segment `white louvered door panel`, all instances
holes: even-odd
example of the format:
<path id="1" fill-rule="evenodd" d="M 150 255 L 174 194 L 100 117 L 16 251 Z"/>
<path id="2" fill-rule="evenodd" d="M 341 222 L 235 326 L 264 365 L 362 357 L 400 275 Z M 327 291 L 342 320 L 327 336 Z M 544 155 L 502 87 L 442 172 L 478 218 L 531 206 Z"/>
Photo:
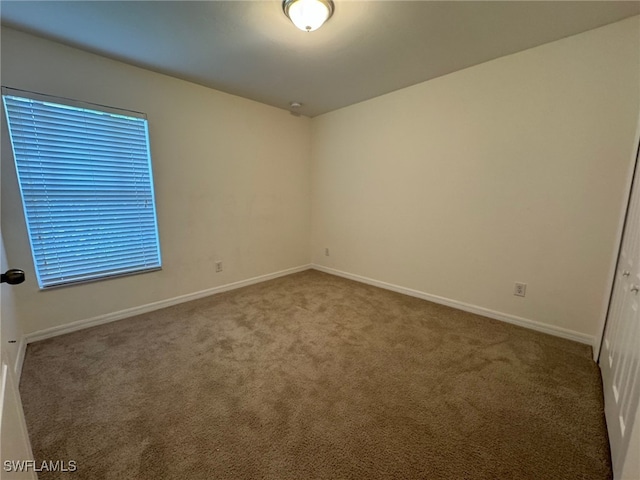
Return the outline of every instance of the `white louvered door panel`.
<path id="1" fill-rule="evenodd" d="M 599 362 L 602 372 L 605 401 L 605 409 L 615 478 L 620 478 L 621 469 L 627 455 L 639 454 L 639 452 L 628 452 L 629 440 L 640 398 L 640 308 L 640 204 L 640 169 L 636 168 L 634 181 L 616 273 L 612 298 Z"/>

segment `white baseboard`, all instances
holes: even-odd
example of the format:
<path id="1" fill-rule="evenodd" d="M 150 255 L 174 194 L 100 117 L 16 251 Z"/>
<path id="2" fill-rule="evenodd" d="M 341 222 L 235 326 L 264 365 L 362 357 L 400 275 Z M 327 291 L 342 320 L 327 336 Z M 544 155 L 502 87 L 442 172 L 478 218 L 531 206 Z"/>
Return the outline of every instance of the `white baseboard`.
<path id="1" fill-rule="evenodd" d="M 582 333 L 524 318 L 447 298 L 438 296 L 354 274 L 315 264 L 311 264 L 311 268 L 320 271 L 356 281 L 429 301 L 512 324 L 530 329 L 592 346 L 594 341 L 594 337 Z"/>
<path id="2" fill-rule="evenodd" d="M 22 358 L 24 358 L 24 349 L 27 343 L 31 343 L 95 326 L 119 320 L 141 314 L 212 295 L 271 280 L 280 277 L 310 269 L 312 265 L 305 265 L 296 267 L 212 288 L 144 305 L 69 323 L 30 333 L 24 336 L 24 342 L 25 346 L 22 350 Z M 22 365 L 20 360 L 20 371 Z"/>
<path id="3" fill-rule="evenodd" d="M 19 380 L 27 344 L 122 319 L 216 294 L 244 287 L 313 268 L 320 271 L 349 279 L 422 299 L 520 326 L 582 343 L 593 345 L 594 337 L 559 327 L 465 303 L 396 285 L 349 273 L 315 264 L 309 264 L 296 267 L 212 288 L 152 303 L 90 318 L 30 333 L 23 336 L 20 341 L 15 367 L 16 378 Z"/>

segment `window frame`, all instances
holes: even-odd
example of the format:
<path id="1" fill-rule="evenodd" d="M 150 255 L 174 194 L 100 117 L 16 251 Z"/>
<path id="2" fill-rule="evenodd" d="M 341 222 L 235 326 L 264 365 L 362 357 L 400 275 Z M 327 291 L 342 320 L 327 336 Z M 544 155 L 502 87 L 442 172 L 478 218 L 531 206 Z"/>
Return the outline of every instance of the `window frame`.
<path id="1" fill-rule="evenodd" d="M 46 290 L 153 272 L 162 271 L 162 257 L 153 171 L 148 119 L 144 113 L 61 97 L 3 86 L 1 90 L 3 107 L 15 170 L 17 183 L 20 193 L 23 211 L 34 269 L 40 290 Z M 143 231 L 154 233 L 151 242 L 155 248 L 152 260 L 147 267 L 145 261 L 110 271 L 99 268 L 107 263 L 103 260 L 90 271 L 87 266 L 87 272 L 74 274 L 68 273 L 69 279 L 64 279 L 64 272 L 56 279 L 42 280 L 40 268 L 43 264 L 36 258 L 36 245 L 46 244 L 46 241 L 34 242 L 32 231 L 34 220 L 30 221 L 30 215 L 26 200 L 15 148 L 9 110 L 4 97 L 16 97 L 37 102 L 42 102 L 62 107 L 67 107 L 75 112 L 82 110 L 142 121 L 144 128 L 144 145 L 146 149 L 146 177 L 144 185 L 148 185 L 151 209 L 150 215 L 153 219 L 153 227 L 148 227 Z M 104 215 L 105 205 L 98 205 L 98 216 Z M 90 163 L 91 156 L 87 155 L 80 162 Z M 144 250 L 142 246 L 137 254 L 132 254 L 132 258 L 140 254 Z M 89 264 L 87 257 L 83 257 L 84 265 Z M 123 252 L 127 249 L 121 245 L 119 250 Z M 93 181 L 86 181 L 88 187 Z M 69 161 L 70 166 L 78 165 Z M 143 234 L 138 235 L 142 242 Z M 108 238 L 104 234 L 99 238 Z M 141 139 L 137 145 L 142 146 Z M 78 134 L 76 138 L 80 138 L 82 134 Z M 112 174 L 115 170 L 106 172 Z M 137 161 L 141 166 L 143 162 Z"/>

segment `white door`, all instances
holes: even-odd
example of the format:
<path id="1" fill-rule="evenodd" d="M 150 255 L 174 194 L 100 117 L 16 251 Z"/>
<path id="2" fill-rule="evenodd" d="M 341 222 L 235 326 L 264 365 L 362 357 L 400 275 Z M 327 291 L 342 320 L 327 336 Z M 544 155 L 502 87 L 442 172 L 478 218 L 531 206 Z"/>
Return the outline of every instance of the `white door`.
<path id="1" fill-rule="evenodd" d="M 2 353 L 1 371 L 0 424 L 1 433 L 0 442 L 0 456 L 2 461 L 0 477 L 4 480 L 32 480 L 37 478 L 35 471 L 35 465 L 28 462 L 34 460 L 27 432 L 22 405 L 12 369 L 8 364 L 6 353 Z"/>
<path id="2" fill-rule="evenodd" d="M 34 466 L 23 462 L 33 460 L 33 456 L 16 379 L 15 372 L 17 350 L 14 344 L 9 344 L 9 340 L 17 340 L 17 330 L 13 314 L 2 316 L 0 307 L 0 461 L 0 479 L 5 480 L 32 480 L 37 479 Z M 1 231 L 0 232 L 0 271 L 5 272 L 7 265 Z M 8 299 L 12 287 L 3 282 L 0 286 L 0 304 Z M 22 462 L 21 465 L 12 462 Z"/>
<path id="3" fill-rule="evenodd" d="M 605 401 L 605 410 L 613 463 L 614 478 L 621 479 L 621 473 L 627 456 L 640 455 L 640 452 L 631 452 L 628 447 L 640 397 L 640 223 L 640 168 L 636 167 L 631 197 L 626 219 L 606 328 L 599 362 L 602 372 Z"/>

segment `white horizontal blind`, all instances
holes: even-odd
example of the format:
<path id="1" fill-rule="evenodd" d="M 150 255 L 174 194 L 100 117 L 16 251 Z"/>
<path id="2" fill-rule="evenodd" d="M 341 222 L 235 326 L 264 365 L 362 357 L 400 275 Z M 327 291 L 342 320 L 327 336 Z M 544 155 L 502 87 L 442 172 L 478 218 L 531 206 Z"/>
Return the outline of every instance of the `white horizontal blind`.
<path id="1" fill-rule="evenodd" d="M 43 288 L 159 269 L 161 265 L 148 137 L 147 119 L 5 94 L 3 98 L 39 285 Z"/>

